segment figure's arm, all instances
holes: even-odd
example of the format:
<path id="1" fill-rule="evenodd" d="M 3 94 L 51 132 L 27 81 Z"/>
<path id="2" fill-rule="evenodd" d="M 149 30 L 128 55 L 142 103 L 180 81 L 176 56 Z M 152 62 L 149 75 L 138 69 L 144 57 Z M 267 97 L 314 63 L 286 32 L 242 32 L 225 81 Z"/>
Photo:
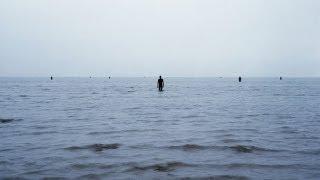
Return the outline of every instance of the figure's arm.
<path id="1" fill-rule="evenodd" d="M 164 80 L 162 83 L 162 87 L 164 87 Z"/>

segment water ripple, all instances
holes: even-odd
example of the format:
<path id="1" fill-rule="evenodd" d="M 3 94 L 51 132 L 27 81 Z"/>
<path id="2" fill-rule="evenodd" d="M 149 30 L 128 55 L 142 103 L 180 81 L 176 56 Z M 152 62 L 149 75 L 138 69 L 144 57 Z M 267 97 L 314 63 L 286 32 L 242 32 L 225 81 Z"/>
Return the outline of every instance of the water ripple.
<path id="1" fill-rule="evenodd" d="M 163 172 L 167 172 L 175 170 L 178 168 L 185 167 L 191 167 L 195 165 L 187 164 L 187 163 L 172 161 L 174 162 L 160 163 L 144 166 L 135 166 L 129 169 L 128 171 L 143 171 L 150 170 Z"/>
<path id="2" fill-rule="evenodd" d="M 180 179 L 182 180 L 246 180 L 251 179 L 245 176 L 229 175 L 215 175 L 217 176 L 213 176 L 197 177 L 184 177 Z"/>
<path id="3" fill-rule="evenodd" d="M 208 150 L 229 150 L 227 149 L 242 153 L 250 153 L 259 151 L 262 152 L 276 152 L 283 151 L 285 150 L 280 150 L 270 149 L 253 146 L 242 145 L 228 146 L 216 146 L 214 145 L 210 146 L 206 146 L 194 144 L 186 144 L 182 145 L 174 146 L 169 146 L 165 148 L 181 150 L 185 151 L 189 151 Z"/>
<path id="4" fill-rule="evenodd" d="M 121 145 L 122 144 L 114 143 L 112 144 L 94 144 L 82 146 L 73 146 L 65 148 L 67 150 L 73 151 L 80 150 L 84 150 L 88 149 L 93 151 L 98 152 L 105 150 L 114 149 L 118 149 Z"/>

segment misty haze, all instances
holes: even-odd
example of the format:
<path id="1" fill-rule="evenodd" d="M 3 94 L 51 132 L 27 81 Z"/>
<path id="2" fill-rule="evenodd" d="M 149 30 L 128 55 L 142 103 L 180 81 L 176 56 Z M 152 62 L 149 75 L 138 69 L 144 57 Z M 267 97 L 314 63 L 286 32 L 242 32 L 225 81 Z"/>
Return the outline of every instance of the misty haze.
<path id="1" fill-rule="evenodd" d="M 0 179 L 228 179 L 320 179 L 320 77 L 320 1 L 316 0 L 89 0 L 70 0 L 66 1 L 52 0 L 1 0 L 0 5 Z"/>

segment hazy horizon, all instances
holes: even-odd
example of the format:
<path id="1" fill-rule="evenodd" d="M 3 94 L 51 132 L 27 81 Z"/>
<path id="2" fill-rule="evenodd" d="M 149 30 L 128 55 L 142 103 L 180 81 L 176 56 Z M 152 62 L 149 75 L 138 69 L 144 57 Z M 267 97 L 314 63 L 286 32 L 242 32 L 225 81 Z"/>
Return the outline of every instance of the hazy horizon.
<path id="1" fill-rule="evenodd" d="M 5 0 L 0 2 L 0 77 L 46 77 L 50 76 L 59 77 L 108 77 L 155 77 L 159 75 L 166 77 L 236 77 L 240 75 L 244 77 L 320 77 L 320 1 L 314 0 L 258 0 L 254 1 L 246 0 L 157 0 L 153 1 L 143 0 L 131 1 L 127 0 L 111 1 L 100 1 L 96 0 L 88 1 L 79 0 L 61 1 L 39 0 L 22 1 L 14 0 Z"/>
<path id="2" fill-rule="evenodd" d="M 247 78 L 249 79 L 260 78 L 264 79 L 265 78 L 269 79 L 274 78 L 279 79 L 277 78 L 281 77 L 285 79 L 293 79 L 298 78 L 296 79 L 305 78 L 320 78 L 320 76 L 245 76 L 241 75 L 237 76 L 165 76 L 161 75 L 164 79 L 169 78 L 226 78 L 230 79 L 234 78 L 236 79 L 240 76 L 245 79 Z M 55 79 L 58 78 L 108 78 L 109 76 L 52 76 Z M 50 78 L 51 76 L 51 75 L 47 75 L 49 76 L 0 76 L 0 78 Z M 158 78 L 159 76 L 160 75 L 156 75 L 152 76 L 110 76 L 111 78 Z"/>

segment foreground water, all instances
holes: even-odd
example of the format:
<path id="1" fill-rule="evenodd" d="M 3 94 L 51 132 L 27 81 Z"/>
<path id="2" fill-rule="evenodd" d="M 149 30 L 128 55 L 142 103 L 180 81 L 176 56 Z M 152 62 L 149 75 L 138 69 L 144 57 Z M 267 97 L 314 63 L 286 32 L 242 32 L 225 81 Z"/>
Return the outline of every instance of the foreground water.
<path id="1" fill-rule="evenodd" d="M 152 179 L 200 178 L 235 179 L 320 179 L 320 79 L 313 78 L 289 78 L 281 81 L 275 78 L 249 78 L 240 83 L 231 78 L 166 78 L 165 92 L 158 92 L 156 88 L 156 79 L 148 78 L 55 78 L 52 82 L 47 78 L 0 78 L 0 178 L 15 178 L 38 179 L 44 178 L 123 179 L 135 178 Z"/>

